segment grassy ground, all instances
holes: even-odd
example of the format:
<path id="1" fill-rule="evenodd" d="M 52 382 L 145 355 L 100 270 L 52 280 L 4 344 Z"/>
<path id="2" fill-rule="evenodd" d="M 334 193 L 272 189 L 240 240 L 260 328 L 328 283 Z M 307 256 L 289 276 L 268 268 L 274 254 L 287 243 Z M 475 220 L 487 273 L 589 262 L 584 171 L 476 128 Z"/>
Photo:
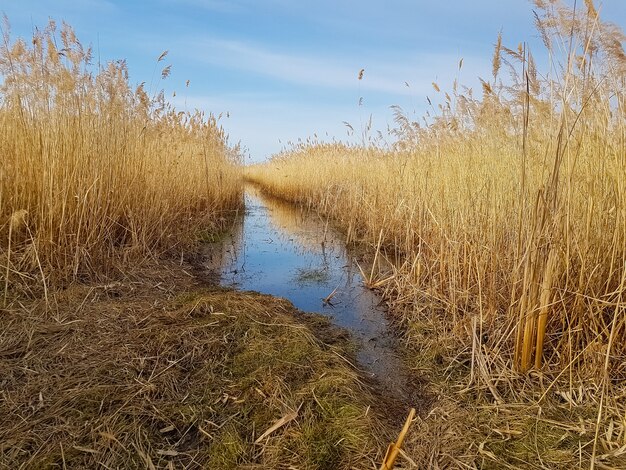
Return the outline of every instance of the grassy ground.
<path id="1" fill-rule="evenodd" d="M 297 312 L 288 302 L 260 294 L 236 292 L 206 285 L 177 265 L 140 269 L 109 285 L 77 285 L 55 293 L 48 308 L 43 301 L 15 303 L 0 312 L 0 415 L 4 417 L 0 431 L 0 468 L 324 468 L 328 469 L 373 468 L 381 456 L 382 440 L 388 438 L 385 426 L 370 407 L 376 400 L 347 361 L 352 356 L 345 334 L 331 327 L 324 317 Z M 282 418 L 290 420 L 270 434 L 265 432 Z"/>

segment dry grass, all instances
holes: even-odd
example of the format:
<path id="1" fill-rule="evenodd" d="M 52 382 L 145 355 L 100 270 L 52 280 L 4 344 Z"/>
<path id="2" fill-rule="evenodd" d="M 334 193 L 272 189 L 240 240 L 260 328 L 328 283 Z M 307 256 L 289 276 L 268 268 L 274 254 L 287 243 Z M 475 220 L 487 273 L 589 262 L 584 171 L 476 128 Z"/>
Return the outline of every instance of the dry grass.
<path id="1" fill-rule="evenodd" d="M 624 35 L 615 27 L 600 21 L 591 1 L 575 13 L 558 2 L 536 1 L 538 26 L 553 65 L 542 74 L 525 45 L 508 49 L 499 38 L 493 60 L 493 78 L 483 81 L 482 98 L 455 83 L 450 94 L 434 89 L 442 105 L 421 125 L 410 121 L 398 110 L 398 144 L 392 149 L 325 144 L 300 146 L 275 157 L 270 164 L 249 168 L 247 176 L 275 195 L 302 203 L 331 217 L 346 230 L 348 239 L 368 241 L 390 259 L 399 260 L 383 288 L 400 315 L 407 333 L 407 345 L 415 351 L 416 366 L 429 370 L 444 363 L 433 376 L 442 394 L 443 413 L 422 428 L 432 430 L 421 447 L 420 461 L 429 465 L 478 466 L 504 466 L 537 468 L 622 466 L 626 430 L 623 380 L 626 375 L 626 124 Z M 464 438 L 455 440 L 448 431 L 457 430 Z"/>
<path id="2" fill-rule="evenodd" d="M 345 337 L 323 317 L 299 313 L 288 302 L 263 295 L 208 288 L 178 267 L 161 265 L 136 270 L 112 285 L 76 285 L 51 295 L 49 304 L 34 300 L 0 314 L 0 414 L 0 468 L 275 468 L 330 469 L 373 468 L 382 457 L 384 440 L 390 437 L 373 410 L 379 405 L 343 357 L 351 357 Z M 291 419 L 261 439 L 265 432 L 286 416 Z"/>
<path id="3" fill-rule="evenodd" d="M 11 39 L 6 20 L 0 50 L 0 154 L 0 289 L 4 291 L 4 301 L 28 288 L 36 295 L 64 281 L 108 274 L 118 261 L 129 262 L 180 246 L 194 238 L 194 230 L 209 227 L 221 218 L 223 212 L 237 208 L 242 203 L 238 149 L 228 147 L 227 138 L 214 117 L 196 113 L 178 112 L 167 103 L 161 91 L 150 96 L 143 84 L 131 88 L 125 61 L 117 61 L 95 68 L 90 50 L 81 44 L 70 27 L 64 24 L 59 31 L 53 22 L 28 41 Z M 157 62 L 164 67 L 162 79 L 170 73 L 163 53 Z"/>

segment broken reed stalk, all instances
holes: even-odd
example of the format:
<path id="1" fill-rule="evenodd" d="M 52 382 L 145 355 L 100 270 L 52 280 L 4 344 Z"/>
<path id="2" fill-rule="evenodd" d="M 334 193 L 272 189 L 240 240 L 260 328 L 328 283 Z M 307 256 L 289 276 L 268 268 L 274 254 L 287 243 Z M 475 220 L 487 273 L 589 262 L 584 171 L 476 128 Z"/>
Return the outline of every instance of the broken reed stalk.
<path id="1" fill-rule="evenodd" d="M 554 277 L 558 255 L 554 249 L 550 249 L 541 288 L 540 301 L 540 310 L 538 316 L 537 330 L 536 334 L 537 336 L 535 354 L 535 368 L 540 369 L 542 365 L 542 354 L 548 316 L 548 312 L 552 298 L 552 285 L 554 281 Z"/>
<path id="2" fill-rule="evenodd" d="M 416 409 L 412 408 L 409 413 L 402 430 L 400 433 L 396 442 L 392 442 L 388 447 L 383 461 L 381 465 L 380 470 L 389 470 L 393 469 L 396 460 L 400 452 L 402 444 L 408 432 L 416 413 Z"/>
<path id="3" fill-rule="evenodd" d="M 339 288 L 339 286 L 337 286 L 329 295 L 322 299 L 324 305 L 332 305 L 332 300 L 336 294 Z"/>
<path id="4" fill-rule="evenodd" d="M 9 223 L 8 244 L 7 251 L 6 268 L 4 288 L 3 304 L 6 309 L 7 303 L 8 290 L 9 282 L 10 269 L 11 255 L 11 247 L 13 227 L 13 218 L 12 216 Z"/>
<path id="5" fill-rule="evenodd" d="M 254 442 L 255 444 L 259 444 L 267 437 L 273 433 L 277 430 L 289 423 L 298 417 L 298 414 L 303 403 L 301 403 L 297 410 L 289 412 L 278 420 L 271 426 L 258 438 Z"/>
<path id="6" fill-rule="evenodd" d="M 26 217 L 28 214 L 27 210 L 21 209 L 12 213 L 9 219 L 9 227 L 7 241 L 8 239 L 8 244 L 6 252 L 6 267 L 4 289 L 4 307 L 7 307 L 7 299 L 8 295 L 11 260 L 12 243 L 13 233 L 21 228 L 22 226 L 26 224 Z"/>

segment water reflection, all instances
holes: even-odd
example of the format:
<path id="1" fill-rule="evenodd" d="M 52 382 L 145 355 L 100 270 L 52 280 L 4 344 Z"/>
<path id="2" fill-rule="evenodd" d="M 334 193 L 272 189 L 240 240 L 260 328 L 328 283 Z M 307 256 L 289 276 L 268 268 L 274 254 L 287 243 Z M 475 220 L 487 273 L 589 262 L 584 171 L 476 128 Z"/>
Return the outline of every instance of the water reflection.
<path id="1" fill-rule="evenodd" d="M 350 330 L 360 347 L 357 358 L 361 367 L 367 372 L 377 377 L 385 388 L 392 388 L 399 394 L 404 384 L 396 382 L 401 378 L 401 364 L 394 352 L 394 338 L 390 335 L 384 310 L 377 295 L 364 287 L 355 255 L 346 248 L 344 237 L 327 222 L 316 215 L 302 210 L 291 204 L 265 195 L 250 185 L 246 190 L 246 212 L 237 221 L 230 234 L 213 253 L 212 265 L 219 268 L 223 285 L 261 292 L 289 299 L 299 310 L 321 313 L 332 317 L 335 323 Z"/>

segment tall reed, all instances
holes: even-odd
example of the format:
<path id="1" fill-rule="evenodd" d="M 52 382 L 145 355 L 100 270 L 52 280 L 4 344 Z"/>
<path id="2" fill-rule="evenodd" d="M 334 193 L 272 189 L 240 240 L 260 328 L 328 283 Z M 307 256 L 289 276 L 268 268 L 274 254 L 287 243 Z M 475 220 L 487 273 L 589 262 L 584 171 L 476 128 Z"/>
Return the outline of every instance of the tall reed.
<path id="1" fill-rule="evenodd" d="M 387 294 L 406 315 L 409 334 L 424 310 L 458 341 L 457 351 L 476 346 L 472 323 L 479 326 L 481 347 L 499 357 L 499 363 L 521 372 L 543 368 L 557 372 L 570 370 L 588 377 L 625 377 L 626 369 L 626 305 L 626 56 L 622 47 L 624 36 L 614 25 L 601 22 L 591 1 L 586 1 L 586 11 L 574 11 L 555 1 L 537 1 L 536 23 L 552 63 L 542 74 L 526 45 L 507 49 L 499 37 L 494 55 L 492 79 L 482 81 L 482 97 L 456 83 L 449 95 L 433 84 L 440 102 L 438 115 L 425 119 L 426 125 L 412 122 L 397 108 L 397 143 L 392 149 L 338 144 L 306 144 L 275 156 L 270 164 L 249 167 L 246 176 L 280 197 L 305 203 L 327 214 L 345 228 L 350 238 L 381 244 L 401 257 L 393 281 L 387 282 Z"/>
<path id="2" fill-rule="evenodd" d="M 6 20 L 0 50 L 0 156 L 0 278 L 6 295 L 12 285 L 42 285 L 107 273 L 116 261 L 133 261 L 176 246 L 191 239 L 195 230 L 216 222 L 224 211 L 238 207 L 241 201 L 240 160 L 237 148 L 229 146 L 226 135 L 215 117 L 198 112 L 178 112 L 165 100 L 163 92 L 150 97 L 144 85 L 130 86 L 126 61 L 110 62 L 100 67 L 92 65 L 92 50 L 81 44 L 71 27 L 65 24 L 59 29 L 52 20 L 45 29 L 36 31 L 30 41 L 11 39 Z M 169 66 L 162 70 L 163 79 L 169 74 Z"/>

